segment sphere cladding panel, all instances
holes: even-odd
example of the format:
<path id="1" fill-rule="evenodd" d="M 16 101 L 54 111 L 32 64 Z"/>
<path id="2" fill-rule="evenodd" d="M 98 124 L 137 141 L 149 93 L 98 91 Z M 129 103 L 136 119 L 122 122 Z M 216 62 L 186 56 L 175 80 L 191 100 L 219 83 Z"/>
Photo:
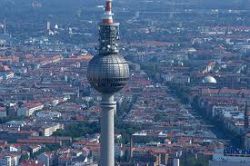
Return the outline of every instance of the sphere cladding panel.
<path id="1" fill-rule="evenodd" d="M 112 55 L 102 56 L 95 56 L 89 63 L 88 68 L 87 77 L 91 85 L 98 91 L 105 94 L 111 94 L 117 92 L 123 88 L 126 84 L 129 78 L 129 67 L 126 61 L 123 57 L 118 54 L 110 54 Z"/>

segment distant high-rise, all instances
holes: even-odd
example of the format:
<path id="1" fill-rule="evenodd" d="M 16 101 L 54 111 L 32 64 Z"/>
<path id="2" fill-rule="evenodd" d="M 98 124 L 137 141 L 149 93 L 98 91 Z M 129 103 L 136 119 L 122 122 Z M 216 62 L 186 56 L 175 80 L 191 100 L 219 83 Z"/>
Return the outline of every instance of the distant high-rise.
<path id="1" fill-rule="evenodd" d="M 48 20 L 47 22 L 47 30 L 48 32 L 51 28 L 51 24 Z"/>
<path id="2" fill-rule="evenodd" d="M 244 126 L 247 131 L 249 128 L 249 122 L 248 111 L 249 107 L 247 101 L 245 105 L 244 118 Z"/>
<path id="3" fill-rule="evenodd" d="M 129 67 L 127 63 L 123 57 L 119 53 L 118 45 L 119 35 L 119 23 L 114 23 L 113 19 L 112 6 L 112 0 L 106 0 L 105 12 L 101 24 L 100 22 L 99 37 L 99 54 L 92 59 L 89 63 L 88 67 L 87 76 L 90 83 L 94 88 L 102 94 L 102 100 L 101 105 L 102 109 L 101 114 L 101 149 L 100 166 L 114 166 L 115 162 L 114 157 L 114 114 L 116 107 L 116 103 L 114 100 L 114 93 L 122 89 L 126 84 L 129 78 Z"/>
<path id="4" fill-rule="evenodd" d="M 4 20 L 4 34 L 7 34 L 7 27 L 6 20 Z"/>

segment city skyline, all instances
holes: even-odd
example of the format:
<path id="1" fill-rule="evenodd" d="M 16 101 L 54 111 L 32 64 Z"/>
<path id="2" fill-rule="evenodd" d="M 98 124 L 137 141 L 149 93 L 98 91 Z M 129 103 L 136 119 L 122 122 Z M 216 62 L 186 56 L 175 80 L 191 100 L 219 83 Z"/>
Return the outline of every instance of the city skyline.
<path id="1" fill-rule="evenodd" d="M 249 128 L 250 78 L 250 0 L 223 0 L 219 1 L 191 0 L 112 0 L 92 0 L 72 0 L 3 0 L 0 3 L 0 143 L 0 165 L 17 166 L 28 165 L 49 166 L 56 165 L 61 166 L 66 165 L 73 166 L 86 165 L 157 166 L 248 166 L 250 161 L 250 132 Z"/>

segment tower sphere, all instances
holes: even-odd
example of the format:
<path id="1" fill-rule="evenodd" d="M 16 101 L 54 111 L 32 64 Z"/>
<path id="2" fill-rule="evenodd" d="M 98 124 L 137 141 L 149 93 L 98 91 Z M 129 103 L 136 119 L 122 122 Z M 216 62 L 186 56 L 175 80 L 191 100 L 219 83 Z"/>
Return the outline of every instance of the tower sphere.
<path id="1" fill-rule="evenodd" d="M 120 90 L 125 86 L 129 78 L 129 68 L 128 64 L 124 58 L 120 55 L 117 53 L 113 53 L 115 54 L 110 54 L 103 56 L 98 55 L 93 57 L 91 61 L 89 63 L 88 68 L 87 77 L 90 83 L 95 89 L 101 93 L 108 94 L 112 94 L 119 91 Z"/>

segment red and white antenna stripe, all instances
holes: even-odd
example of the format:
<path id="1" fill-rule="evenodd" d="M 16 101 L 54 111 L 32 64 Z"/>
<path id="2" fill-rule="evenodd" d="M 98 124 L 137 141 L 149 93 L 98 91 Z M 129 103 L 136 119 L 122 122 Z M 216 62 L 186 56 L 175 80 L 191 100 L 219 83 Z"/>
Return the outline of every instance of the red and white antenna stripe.
<path id="1" fill-rule="evenodd" d="M 112 0 L 106 0 L 105 11 L 103 19 L 103 23 L 106 24 L 112 24 L 113 23 L 113 19 L 112 6 Z"/>

